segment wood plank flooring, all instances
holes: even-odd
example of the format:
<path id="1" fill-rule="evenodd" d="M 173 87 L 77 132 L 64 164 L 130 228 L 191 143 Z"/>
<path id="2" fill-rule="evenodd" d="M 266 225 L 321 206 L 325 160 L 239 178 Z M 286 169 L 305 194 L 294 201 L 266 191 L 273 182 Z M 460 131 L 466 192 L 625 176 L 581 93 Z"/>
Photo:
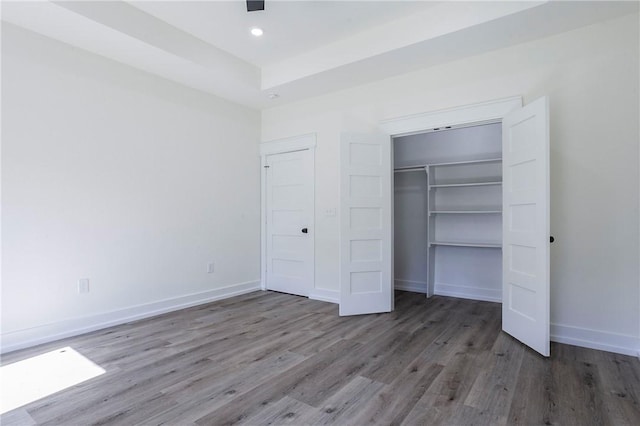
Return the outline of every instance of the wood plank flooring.
<path id="1" fill-rule="evenodd" d="M 69 345 L 106 370 L 105 374 L 7 413 L 0 418 L 2 425 L 106 425 L 236 425 L 358 425 L 373 424 L 396 425 L 640 425 L 640 362 L 636 358 L 552 343 L 552 356 L 546 360 L 500 330 L 500 304 L 435 296 L 427 300 L 423 295 L 397 291 L 395 313 L 339 318 L 336 305 L 273 292 L 257 292 L 156 317 L 4 355 L 3 365 Z"/>

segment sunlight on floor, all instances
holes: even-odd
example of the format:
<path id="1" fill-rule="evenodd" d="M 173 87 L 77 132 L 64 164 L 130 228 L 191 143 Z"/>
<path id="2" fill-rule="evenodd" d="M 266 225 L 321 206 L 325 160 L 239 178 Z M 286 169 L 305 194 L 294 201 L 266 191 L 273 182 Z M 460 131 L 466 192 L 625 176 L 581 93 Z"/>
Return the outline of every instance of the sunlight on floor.
<path id="1" fill-rule="evenodd" d="M 32 402 L 105 373 L 103 369 L 70 347 L 66 347 L 0 367 L 0 414 L 4 413 Z"/>

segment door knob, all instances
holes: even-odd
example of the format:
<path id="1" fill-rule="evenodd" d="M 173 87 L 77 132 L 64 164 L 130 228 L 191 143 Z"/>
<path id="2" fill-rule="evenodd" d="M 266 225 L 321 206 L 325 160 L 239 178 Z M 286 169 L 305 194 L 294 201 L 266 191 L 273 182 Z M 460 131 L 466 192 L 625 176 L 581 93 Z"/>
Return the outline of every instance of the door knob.
<path id="1" fill-rule="evenodd" d="M 550 243 L 553 243 L 555 240 L 556 239 L 552 236 L 550 236 Z"/>
<path id="2" fill-rule="evenodd" d="M 307 234 L 308 232 L 308 228 L 302 228 L 301 232 Z"/>

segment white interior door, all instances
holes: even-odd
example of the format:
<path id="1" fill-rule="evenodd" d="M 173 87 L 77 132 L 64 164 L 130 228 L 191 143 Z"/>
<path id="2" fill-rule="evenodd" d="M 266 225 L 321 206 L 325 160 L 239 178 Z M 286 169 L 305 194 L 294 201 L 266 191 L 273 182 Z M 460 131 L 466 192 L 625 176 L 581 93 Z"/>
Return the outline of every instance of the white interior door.
<path id="1" fill-rule="evenodd" d="M 391 143 L 389 134 L 342 134 L 341 149 L 341 175 L 340 278 L 340 298 L 339 311 L 340 315 L 351 315 L 393 311 L 392 213 L 390 188 L 392 184 L 391 170 Z"/>
<path id="2" fill-rule="evenodd" d="M 549 324 L 549 284 L 550 280 L 549 257 L 549 196 L 549 117 L 548 99 L 543 97 L 505 116 L 503 120 L 503 297 L 502 312 L 503 330 L 545 356 L 549 356 L 550 347 Z"/>
<path id="3" fill-rule="evenodd" d="M 313 287 L 314 265 L 313 211 L 314 207 L 314 192 L 313 188 L 314 170 L 313 158 L 309 149 L 299 151 L 268 155 L 265 162 L 266 176 L 266 289 L 305 296 L 309 295 Z"/>

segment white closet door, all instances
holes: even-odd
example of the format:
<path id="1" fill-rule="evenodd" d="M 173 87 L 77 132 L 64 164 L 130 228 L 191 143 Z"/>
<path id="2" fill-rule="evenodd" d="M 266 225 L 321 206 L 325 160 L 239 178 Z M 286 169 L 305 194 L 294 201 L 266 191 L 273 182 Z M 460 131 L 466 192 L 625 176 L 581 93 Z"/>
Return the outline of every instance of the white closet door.
<path id="1" fill-rule="evenodd" d="M 339 311 L 340 315 L 353 315 L 393 311 L 392 237 L 391 176 L 391 147 L 390 136 L 385 134 L 343 134 L 341 144 L 341 180 L 340 279 L 340 298 Z"/>
<path id="2" fill-rule="evenodd" d="M 543 97 L 505 116 L 503 120 L 503 303 L 502 312 L 503 330 L 545 356 L 549 356 L 550 347 L 549 326 L 549 195 L 549 117 L 548 99 Z"/>
<path id="3" fill-rule="evenodd" d="M 313 287 L 314 262 L 313 215 L 314 198 L 313 189 L 313 172 L 314 168 L 311 152 L 307 150 L 270 155 L 266 159 L 267 172 L 266 187 L 267 228 L 266 289 L 304 296 L 309 295 Z"/>

